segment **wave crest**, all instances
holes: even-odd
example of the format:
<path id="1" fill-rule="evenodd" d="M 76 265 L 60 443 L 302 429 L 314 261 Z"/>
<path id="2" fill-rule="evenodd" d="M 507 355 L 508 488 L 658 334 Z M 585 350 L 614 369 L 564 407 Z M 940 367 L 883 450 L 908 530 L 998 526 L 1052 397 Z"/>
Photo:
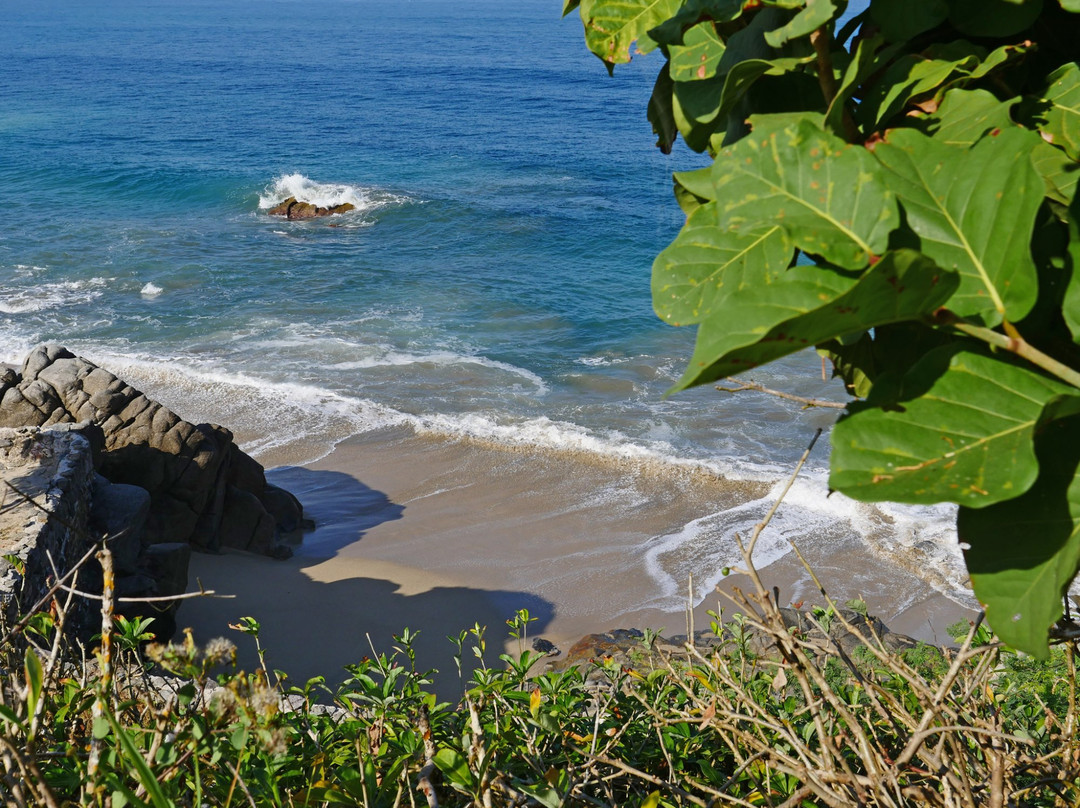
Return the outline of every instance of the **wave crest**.
<path id="1" fill-rule="evenodd" d="M 259 196 L 259 208 L 264 210 L 276 206 L 290 197 L 321 207 L 332 207 L 347 203 L 352 204 L 358 212 L 365 212 L 393 204 L 400 204 L 410 201 L 408 197 L 377 188 L 340 183 L 319 183 L 300 173 L 294 173 L 276 177 Z"/>

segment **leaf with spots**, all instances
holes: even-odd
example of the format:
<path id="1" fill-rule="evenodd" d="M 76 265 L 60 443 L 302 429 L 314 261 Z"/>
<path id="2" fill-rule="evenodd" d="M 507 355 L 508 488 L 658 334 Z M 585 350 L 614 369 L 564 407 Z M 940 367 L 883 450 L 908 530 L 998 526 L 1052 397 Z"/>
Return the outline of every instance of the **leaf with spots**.
<path id="1" fill-rule="evenodd" d="M 654 308 L 659 316 L 673 326 L 697 323 L 719 311 L 731 294 L 750 287 L 766 287 L 777 282 L 791 263 L 793 249 L 783 229 L 776 225 L 764 228 L 759 232 L 745 234 L 718 227 L 715 202 L 709 202 L 691 214 L 675 241 L 658 256 L 653 265 L 652 287 Z"/>
<path id="2" fill-rule="evenodd" d="M 879 379 L 866 403 L 851 404 L 850 414 L 834 426 L 830 486 L 857 500 L 930 504 L 945 501 L 978 508 L 1017 497 L 1032 486 L 1038 473 L 1032 438 L 1048 404 L 1077 390 L 1020 365 L 964 348 L 963 342 L 933 350 L 901 378 L 889 384 Z"/>
<path id="3" fill-rule="evenodd" d="M 944 271 L 924 256 L 908 249 L 890 252 L 862 275 L 814 265 L 798 265 L 770 278 L 768 283 L 744 284 L 711 307 L 710 315 L 701 321 L 692 362 L 673 390 L 710 382 L 766 363 L 804 348 L 881 325 L 915 319 L 935 309 L 954 292 L 957 284 L 955 273 Z"/>
<path id="4" fill-rule="evenodd" d="M 726 49 L 724 44 L 717 33 L 713 22 L 707 20 L 694 26 L 684 34 L 683 45 L 673 45 L 669 47 L 671 66 L 671 76 L 674 81 L 696 81 L 714 77 Z"/>
<path id="5" fill-rule="evenodd" d="M 986 90 L 953 89 L 946 92 L 937 110 L 923 120 L 926 132 L 939 142 L 965 148 L 970 147 L 989 131 L 1014 126 L 1010 111 L 1020 98 L 1002 101 Z"/>
<path id="6" fill-rule="evenodd" d="M 682 0 L 595 0 L 589 4 L 581 3 L 580 10 L 585 29 L 585 38 L 587 47 L 608 66 L 610 72 L 616 64 L 628 63 L 631 59 L 631 48 L 635 46 L 638 53 L 648 53 L 657 45 L 648 35 L 648 31 L 672 17 L 682 5 Z"/>
<path id="7" fill-rule="evenodd" d="M 1035 453 L 1040 468 L 1035 482 L 1024 495 L 983 509 L 960 508 L 957 525 L 959 539 L 969 545 L 965 557 L 976 596 L 986 607 L 988 621 L 999 637 L 1008 644 L 1042 659 L 1048 655 L 1047 628 L 1062 615 L 1062 600 L 1080 565 L 1080 417 L 1072 417 L 1049 422 L 1035 437 Z"/>
<path id="8" fill-rule="evenodd" d="M 848 145 L 822 128 L 820 116 L 802 115 L 755 116 L 751 119 L 752 133 L 717 156 L 712 172 L 718 201 L 720 226 L 746 231 L 773 223 L 784 226 L 796 247 L 845 269 L 861 269 L 886 250 L 890 233 L 900 223 L 895 197 L 884 183 L 879 165 L 864 147 Z"/>
<path id="9" fill-rule="evenodd" d="M 987 326 L 996 326 L 1006 317 L 1016 323 L 1031 310 L 1038 292 L 1038 279 L 1030 248 L 1031 233 L 1046 187 L 1032 163 L 1031 154 L 1040 139 L 1032 132 L 1015 127 L 985 136 L 969 149 L 946 145 L 911 129 L 894 130 L 873 152 L 885 168 L 885 178 L 903 206 L 910 226 L 921 241 L 920 250 L 944 267 L 960 272 L 962 285 L 948 307 L 961 317 L 981 317 Z"/>

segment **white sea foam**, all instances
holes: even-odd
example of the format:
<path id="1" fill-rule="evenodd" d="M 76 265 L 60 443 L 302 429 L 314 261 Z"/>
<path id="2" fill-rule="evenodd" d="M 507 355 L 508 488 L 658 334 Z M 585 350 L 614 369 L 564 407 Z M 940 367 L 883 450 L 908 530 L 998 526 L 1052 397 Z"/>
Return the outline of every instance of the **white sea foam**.
<path id="1" fill-rule="evenodd" d="M 359 213 L 367 212 L 387 205 L 404 203 L 410 201 L 409 197 L 392 193 L 382 189 L 342 183 L 323 183 L 315 181 L 300 173 L 294 173 L 275 178 L 259 197 L 259 209 L 268 209 L 291 197 L 321 207 L 330 207 L 347 203 L 352 204 Z"/>
<path id="2" fill-rule="evenodd" d="M 414 365 L 426 365 L 440 367 L 459 365 L 476 365 L 491 369 L 507 372 L 525 379 L 535 386 L 538 395 L 544 395 L 549 392 L 549 388 L 541 377 L 532 371 L 511 364 L 481 356 L 455 353 L 446 351 L 415 354 L 387 349 L 373 356 L 357 360 L 347 360 L 322 366 L 334 370 L 352 370 L 382 367 L 398 367 Z"/>
<path id="3" fill-rule="evenodd" d="M 86 280 L 57 282 L 36 285 L 32 288 L 0 289 L 0 313 L 15 314 L 29 313 L 89 302 L 101 296 L 108 282 L 106 278 L 97 277 Z"/>
<path id="4" fill-rule="evenodd" d="M 147 282 L 140 291 L 141 295 L 145 297 L 155 297 L 159 295 L 164 291 L 162 287 L 158 286 L 152 282 Z"/>

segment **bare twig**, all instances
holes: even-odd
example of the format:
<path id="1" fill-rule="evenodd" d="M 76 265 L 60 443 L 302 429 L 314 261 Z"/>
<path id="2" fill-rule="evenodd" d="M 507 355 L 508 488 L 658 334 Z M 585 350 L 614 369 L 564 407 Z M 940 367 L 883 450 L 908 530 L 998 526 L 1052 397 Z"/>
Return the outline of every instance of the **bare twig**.
<path id="1" fill-rule="evenodd" d="M 735 393 L 750 391 L 760 392 L 783 399 L 803 404 L 807 408 L 819 407 L 824 408 L 843 409 L 847 406 L 845 403 L 801 396 L 768 388 L 757 382 L 731 377 L 727 380 L 740 386 L 736 387 L 725 387 L 718 384 L 715 389 L 722 392 Z"/>
<path id="2" fill-rule="evenodd" d="M 417 719 L 417 727 L 423 741 L 425 753 L 425 762 L 417 777 L 417 786 L 425 795 L 429 808 L 438 808 L 439 803 L 433 778 L 436 771 L 434 760 L 436 749 L 432 736 L 428 708 L 426 704 L 421 704 Z"/>

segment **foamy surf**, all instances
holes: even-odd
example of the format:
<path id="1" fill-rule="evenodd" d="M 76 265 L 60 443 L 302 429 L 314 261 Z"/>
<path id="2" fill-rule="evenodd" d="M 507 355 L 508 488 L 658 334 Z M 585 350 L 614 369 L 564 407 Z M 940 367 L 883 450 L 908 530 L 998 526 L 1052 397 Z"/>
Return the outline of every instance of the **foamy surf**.
<path id="1" fill-rule="evenodd" d="M 274 207 L 290 197 L 321 207 L 332 207 L 347 203 L 353 205 L 357 213 L 365 213 L 388 205 L 405 203 L 411 201 L 409 197 L 377 188 L 343 183 L 324 183 L 313 180 L 299 172 L 276 177 L 259 196 L 259 208 L 265 210 Z"/>
<path id="2" fill-rule="evenodd" d="M 86 303 L 101 297 L 109 279 L 96 277 L 86 280 L 36 284 L 24 288 L 0 287 L 0 313 L 11 314 L 24 314 Z"/>

